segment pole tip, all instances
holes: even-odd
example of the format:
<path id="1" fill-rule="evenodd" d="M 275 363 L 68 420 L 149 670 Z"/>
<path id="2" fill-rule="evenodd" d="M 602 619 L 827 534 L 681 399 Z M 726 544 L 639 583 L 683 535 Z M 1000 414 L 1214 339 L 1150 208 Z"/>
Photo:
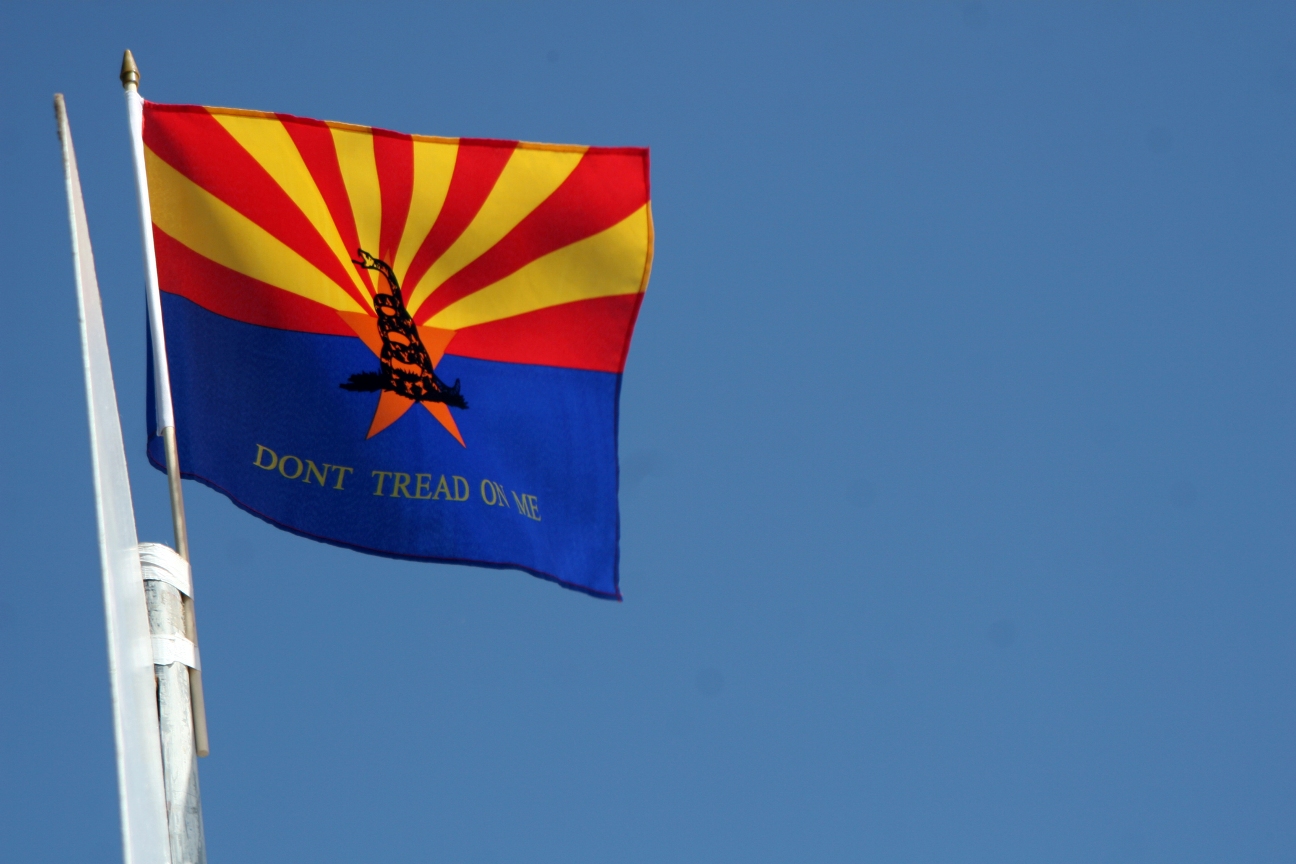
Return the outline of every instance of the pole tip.
<path id="1" fill-rule="evenodd" d="M 64 96 L 59 92 L 54 95 L 54 107 L 57 133 L 60 140 L 63 140 L 63 126 L 65 121 L 66 111 Z"/>
<path id="2" fill-rule="evenodd" d="M 120 73 L 119 77 L 125 90 L 137 89 L 140 79 L 140 74 L 131 51 L 127 49 L 124 54 Z"/>

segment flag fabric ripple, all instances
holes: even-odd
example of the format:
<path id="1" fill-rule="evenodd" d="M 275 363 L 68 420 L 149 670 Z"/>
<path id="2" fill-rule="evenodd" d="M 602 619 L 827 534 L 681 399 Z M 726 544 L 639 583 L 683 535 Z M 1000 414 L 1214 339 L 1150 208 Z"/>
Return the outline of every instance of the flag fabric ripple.
<path id="1" fill-rule="evenodd" d="M 390 557 L 519 569 L 593 595 L 618 599 L 617 415 L 621 375 L 651 266 L 653 243 L 647 150 L 428 137 L 261 112 L 146 103 L 143 138 L 182 471 L 280 528 L 325 542 Z M 162 441 L 151 436 L 149 461 L 164 469 Z"/>

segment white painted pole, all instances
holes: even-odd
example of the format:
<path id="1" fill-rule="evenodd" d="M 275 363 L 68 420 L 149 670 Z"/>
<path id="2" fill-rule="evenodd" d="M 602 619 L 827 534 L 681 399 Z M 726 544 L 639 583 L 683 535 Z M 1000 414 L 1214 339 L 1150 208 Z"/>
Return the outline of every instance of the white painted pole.
<path id="1" fill-rule="evenodd" d="M 171 864 L 154 673 L 154 664 L 127 467 L 94 262 L 72 140 L 63 97 L 55 95 L 55 108 L 64 162 L 86 386 L 97 523 L 102 574 L 124 858 L 125 864 Z"/>
<path id="2" fill-rule="evenodd" d="M 176 550 L 185 561 L 189 559 L 186 522 L 182 492 L 165 335 L 157 271 L 142 133 L 143 129 L 143 101 L 138 92 L 139 71 L 131 52 L 127 50 L 124 55 L 120 76 L 127 104 L 141 224 L 146 282 L 146 297 L 153 356 L 153 377 L 157 426 L 156 433 L 163 439 Z M 201 670 L 191 668 L 188 673 L 195 741 L 198 756 L 206 756 L 210 753 Z M 196 645 L 198 640 L 193 600 L 191 596 L 184 599 L 186 635 Z"/>

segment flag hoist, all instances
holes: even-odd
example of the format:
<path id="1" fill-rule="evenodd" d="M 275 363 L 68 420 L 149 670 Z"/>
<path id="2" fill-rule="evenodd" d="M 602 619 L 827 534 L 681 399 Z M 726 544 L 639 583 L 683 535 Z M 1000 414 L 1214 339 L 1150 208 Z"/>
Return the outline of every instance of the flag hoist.
<path id="1" fill-rule="evenodd" d="M 157 433 L 164 441 L 166 464 L 176 552 L 187 563 L 189 554 L 173 408 L 161 305 L 142 135 L 143 119 L 143 100 L 138 91 L 139 71 L 131 52 L 127 50 L 124 54 L 120 77 L 125 92 L 132 143 L 133 162 L 136 176 L 144 260 L 149 328 L 152 350 L 154 391 L 156 401 Z M 188 684 L 192 706 L 194 738 L 198 756 L 208 756 L 209 747 L 200 664 L 189 665 Z M 184 635 L 197 646 L 196 622 L 192 596 L 187 594 L 183 598 Z"/>
<path id="2" fill-rule="evenodd" d="M 120 76 L 126 99 L 139 205 L 158 435 L 164 442 L 175 550 L 159 544 L 141 544 L 141 555 L 157 674 L 160 729 L 172 864 L 203 864 L 206 859 L 196 757 L 208 755 L 209 751 L 185 517 L 164 327 L 159 290 L 143 143 L 143 100 L 138 91 L 140 73 L 130 50 L 124 52 Z"/>

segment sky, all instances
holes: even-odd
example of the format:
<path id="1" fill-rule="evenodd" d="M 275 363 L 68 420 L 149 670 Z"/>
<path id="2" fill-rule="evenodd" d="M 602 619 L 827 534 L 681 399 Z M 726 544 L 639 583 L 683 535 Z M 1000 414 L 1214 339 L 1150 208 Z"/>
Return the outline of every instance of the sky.
<path id="1" fill-rule="evenodd" d="M 8 72 L 0 101 L 0 250 L 6 311 L 0 318 L 0 543 L 0 860 L 29 862 L 120 861 L 116 783 L 85 407 L 64 190 L 50 99 L 66 93 L 95 249 L 142 540 L 171 541 L 165 478 L 145 463 L 143 271 L 119 63 L 133 49 L 147 99 L 271 110 L 415 133 L 650 147 L 657 255 L 623 380 L 620 418 L 622 603 L 595 600 L 518 572 L 387 561 L 278 532 L 204 486 L 185 483 L 212 750 L 199 766 L 211 862 L 1270 862 L 1296 857 L 1296 484 L 1293 326 L 1296 322 L 1296 8 L 1279 4 L 324 4 L 4 4 L 0 48 Z"/>

